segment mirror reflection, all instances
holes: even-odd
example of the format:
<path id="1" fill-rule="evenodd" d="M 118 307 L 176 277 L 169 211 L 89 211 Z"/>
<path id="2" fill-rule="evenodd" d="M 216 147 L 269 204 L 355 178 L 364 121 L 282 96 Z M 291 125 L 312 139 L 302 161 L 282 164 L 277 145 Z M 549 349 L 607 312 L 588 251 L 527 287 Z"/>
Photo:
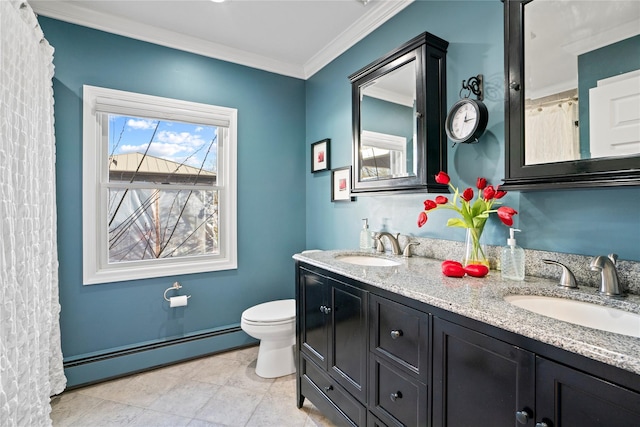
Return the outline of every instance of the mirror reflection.
<path id="1" fill-rule="evenodd" d="M 525 110 L 525 164 L 530 165 L 586 159 L 640 155 L 640 1 L 537 0 L 527 4 L 524 20 Z"/>
<path id="2" fill-rule="evenodd" d="M 364 181 L 411 176 L 416 176 L 415 152 L 416 128 L 416 84 L 416 72 L 415 59 L 401 67 L 375 79 L 361 87 L 360 98 L 361 129 L 360 166 L 360 180 Z"/>

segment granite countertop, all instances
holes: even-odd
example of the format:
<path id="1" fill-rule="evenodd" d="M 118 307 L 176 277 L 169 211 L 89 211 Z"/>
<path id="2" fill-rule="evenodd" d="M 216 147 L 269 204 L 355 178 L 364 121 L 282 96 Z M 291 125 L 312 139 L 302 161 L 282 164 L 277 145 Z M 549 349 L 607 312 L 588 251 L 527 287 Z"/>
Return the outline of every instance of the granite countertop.
<path id="1" fill-rule="evenodd" d="M 448 278 L 441 273 L 441 260 L 423 257 L 406 258 L 388 255 L 378 255 L 398 261 L 401 265 L 390 267 L 373 267 L 350 264 L 337 260 L 335 256 L 367 253 L 372 256 L 371 252 L 348 250 L 333 250 L 308 252 L 294 255 L 293 259 L 313 265 L 397 294 L 401 295 L 549 344 L 640 375 L 640 338 L 602 331 L 573 324 L 537 314 L 512 305 L 503 300 L 504 296 L 510 294 L 551 296 L 562 297 L 610 306 L 640 314 L 640 295 L 630 295 L 621 301 L 600 296 L 593 287 L 581 287 L 577 289 L 565 289 L 557 286 L 558 280 L 528 276 L 522 281 L 503 280 L 498 272 L 493 270 L 484 278 Z"/>

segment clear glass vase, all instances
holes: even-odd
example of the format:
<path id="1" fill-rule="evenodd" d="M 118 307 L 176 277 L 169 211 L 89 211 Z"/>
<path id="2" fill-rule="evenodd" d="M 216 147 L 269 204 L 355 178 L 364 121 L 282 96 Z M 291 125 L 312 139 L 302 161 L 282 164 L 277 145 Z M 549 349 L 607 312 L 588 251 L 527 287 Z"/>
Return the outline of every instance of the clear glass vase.
<path id="1" fill-rule="evenodd" d="M 486 246 L 482 244 L 481 238 L 483 229 L 481 228 L 467 228 L 464 257 L 462 264 L 465 266 L 472 264 L 482 264 L 490 267 L 489 261 L 486 255 Z"/>

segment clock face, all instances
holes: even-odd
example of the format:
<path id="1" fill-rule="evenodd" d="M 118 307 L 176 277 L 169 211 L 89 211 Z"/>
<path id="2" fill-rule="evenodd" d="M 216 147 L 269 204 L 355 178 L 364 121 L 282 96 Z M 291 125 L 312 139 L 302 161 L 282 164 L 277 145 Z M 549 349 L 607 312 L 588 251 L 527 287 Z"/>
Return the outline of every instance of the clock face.
<path id="1" fill-rule="evenodd" d="M 473 133 L 476 127 L 478 119 L 478 113 L 471 103 L 463 103 L 453 114 L 450 124 L 451 135 L 458 139 L 465 139 Z"/>
<path id="2" fill-rule="evenodd" d="M 482 135 L 486 127 L 488 120 L 488 112 L 486 107 L 482 102 L 468 99 L 463 99 L 454 104 L 447 117 L 445 124 L 445 129 L 448 136 L 452 141 L 464 143 L 467 142 L 478 142 L 478 138 Z"/>

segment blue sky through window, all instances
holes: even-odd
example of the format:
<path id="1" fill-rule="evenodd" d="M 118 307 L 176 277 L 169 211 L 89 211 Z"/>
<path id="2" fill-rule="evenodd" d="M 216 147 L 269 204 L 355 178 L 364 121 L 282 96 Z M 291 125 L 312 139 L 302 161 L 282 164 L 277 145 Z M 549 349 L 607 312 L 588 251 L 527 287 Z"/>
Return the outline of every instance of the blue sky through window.
<path id="1" fill-rule="evenodd" d="M 109 155 L 128 154 L 137 152 L 143 154 L 147 149 L 149 142 L 151 142 L 147 155 L 156 157 L 197 168 L 203 166 L 203 170 L 211 172 L 217 172 L 217 127 L 188 123 L 110 114 L 109 119 Z"/>

